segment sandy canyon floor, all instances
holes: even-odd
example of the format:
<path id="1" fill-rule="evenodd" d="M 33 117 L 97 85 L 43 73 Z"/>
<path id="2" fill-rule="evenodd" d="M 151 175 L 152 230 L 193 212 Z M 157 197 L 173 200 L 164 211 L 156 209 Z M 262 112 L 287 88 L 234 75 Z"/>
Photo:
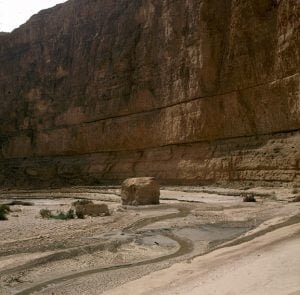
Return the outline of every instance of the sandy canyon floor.
<path id="1" fill-rule="evenodd" d="M 161 204 L 154 206 L 130 207 L 120 205 L 119 187 L 78 187 L 65 189 L 32 191 L 24 190 L 1 190 L 0 195 L 0 204 L 18 200 L 30 202 L 32 206 L 14 205 L 7 221 L 0 221 L 0 294 L 177 294 L 300 294 L 300 203 L 292 202 L 296 190 L 285 188 L 228 189 L 213 187 L 166 187 L 161 190 Z M 89 199 L 97 203 L 107 203 L 112 215 L 104 217 L 88 217 L 84 219 L 58 220 L 41 218 L 39 213 L 41 209 L 58 210 L 69 210 L 73 202 L 79 199 Z M 244 203 L 241 195 L 252 191 L 258 200 L 254 203 Z"/>

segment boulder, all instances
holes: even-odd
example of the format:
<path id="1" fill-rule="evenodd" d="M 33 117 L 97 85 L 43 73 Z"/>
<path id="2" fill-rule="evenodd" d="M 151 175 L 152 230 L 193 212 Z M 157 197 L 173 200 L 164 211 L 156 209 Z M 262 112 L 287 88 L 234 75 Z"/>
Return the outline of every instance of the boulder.
<path id="1" fill-rule="evenodd" d="M 122 205 L 144 205 L 159 204 L 160 190 L 160 186 L 158 182 L 154 178 L 150 177 L 142 177 L 138 178 L 131 178 L 124 181 L 122 185 L 121 191 Z"/>
<path id="2" fill-rule="evenodd" d="M 108 216 L 110 215 L 108 207 L 106 204 L 98 204 L 89 203 L 85 204 L 79 204 L 75 205 L 76 215 L 79 216 L 83 217 L 86 215 L 95 217 L 98 216 Z"/>

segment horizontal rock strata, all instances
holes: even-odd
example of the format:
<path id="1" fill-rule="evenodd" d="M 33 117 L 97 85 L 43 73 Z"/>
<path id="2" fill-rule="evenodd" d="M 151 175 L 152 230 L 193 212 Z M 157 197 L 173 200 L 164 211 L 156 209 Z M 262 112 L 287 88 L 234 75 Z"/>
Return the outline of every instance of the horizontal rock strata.
<path id="1" fill-rule="evenodd" d="M 138 1 L 120 0 L 72 0 L 33 16 L 30 21 L 12 33 L 0 35 L 0 145 L 0 185 L 41 184 L 45 185 L 88 184 L 107 182 L 119 182 L 125 178 L 137 176 L 154 176 L 164 183 L 269 182 L 299 183 L 300 163 L 300 3 L 293 0 L 272 1 L 268 0 L 201 0 L 174 1 L 142 0 Z"/>

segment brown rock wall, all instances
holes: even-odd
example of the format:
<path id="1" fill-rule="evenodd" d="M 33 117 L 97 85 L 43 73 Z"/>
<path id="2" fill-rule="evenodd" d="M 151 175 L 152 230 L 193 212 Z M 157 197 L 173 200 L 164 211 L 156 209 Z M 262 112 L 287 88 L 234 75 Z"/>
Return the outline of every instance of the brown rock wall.
<path id="1" fill-rule="evenodd" d="M 282 152 L 285 148 L 281 142 L 278 154 L 262 149 L 274 137 L 274 146 L 282 134 L 287 144 L 294 140 L 293 131 L 300 130 L 300 92 L 300 3 L 293 0 L 283 0 L 276 3 L 270 0 L 207 0 L 175 1 L 141 0 L 137 1 L 119 0 L 74 0 L 37 14 L 27 23 L 10 34 L 0 35 L 0 132 L 2 181 L 7 184 L 11 174 L 16 174 L 15 181 L 22 183 L 38 181 L 56 183 L 72 182 L 85 183 L 118 180 L 134 176 L 154 176 L 165 181 L 210 181 L 298 181 L 299 157 L 298 153 Z M 218 156 L 215 151 L 225 146 L 229 146 Z"/>
<path id="2" fill-rule="evenodd" d="M 28 157 L 35 155 L 40 156 L 83 154 L 95 152 L 142 149 L 173 144 L 188 143 L 247 136 L 283 132 L 287 130 L 294 130 L 298 129 L 300 117 L 300 93 L 299 74 L 295 75 L 269 84 L 230 93 L 224 95 L 197 99 L 189 102 L 177 104 L 173 106 L 156 110 L 113 118 L 36 132 L 33 139 L 31 134 L 22 133 L 8 139 L 2 150 L 3 157 L 8 158 L 20 157 L 19 152 Z M 23 146 L 22 151 L 18 150 L 17 146 Z"/>
<path id="3" fill-rule="evenodd" d="M 251 137 L 246 137 L 208 142 L 168 146 L 137 151 L 111 152 L 94 153 L 90 154 L 64 157 L 59 156 L 36 158 L 19 158 L 1 161 L 3 181 L 7 186 L 13 179 L 19 185 L 31 184 L 50 185 L 79 184 L 97 184 L 115 182 L 125 179 L 133 175 L 138 177 L 154 175 L 164 183 L 191 184 L 216 183 L 258 182 L 264 184 L 273 182 L 277 184 L 299 182 L 300 178 L 299 162 L 300 156 L 300 132 L 295 132 Z"/>

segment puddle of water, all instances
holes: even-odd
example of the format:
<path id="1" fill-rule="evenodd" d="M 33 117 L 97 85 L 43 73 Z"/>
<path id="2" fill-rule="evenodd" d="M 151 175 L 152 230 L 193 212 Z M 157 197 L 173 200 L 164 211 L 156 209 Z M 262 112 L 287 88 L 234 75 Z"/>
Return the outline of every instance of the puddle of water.
<path id="1" fill-rule="evenodd" d="M 235 238 L 239 236 L 250 229 L 247 227 L 227 227 L 223 225 L 202 225 L 198 227 L 190 227 L 174 230 L 174 234 L 181 237 L 181 238 L 185 238 L 194 241 L 208 241 L 229 240 Z"/>

